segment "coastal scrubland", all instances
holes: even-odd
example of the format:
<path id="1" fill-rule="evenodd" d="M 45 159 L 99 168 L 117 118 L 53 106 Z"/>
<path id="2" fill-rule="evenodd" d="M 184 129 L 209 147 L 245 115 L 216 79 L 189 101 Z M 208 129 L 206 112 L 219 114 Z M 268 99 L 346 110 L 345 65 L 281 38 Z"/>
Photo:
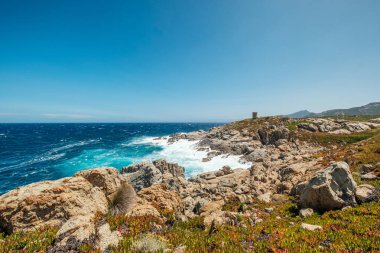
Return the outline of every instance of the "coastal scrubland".
<path id="1" fill-rule="evenodd" d="M 112 231 L 118 231 L 122 237 L 117 245 L 107 247 L 109 252 L 267 252 L 380 252 L 380 203 L 378 199 L 370 202 L 324 212 L 314 212 L 310 215 L 302 217 L 299 205 L 291 194 L 282 194 L 269 201 L 263 201 L 255 198 L 251 201 L 245 202 L 238 198 L 232 198 L 222 204 L 222 211 L 232 212 L 236 214 L 224 224 L 218 224 L 214 221 L 206 224 L 202 216 L 196 216 L 186 219 L 181 219 L 176 216 L 173 210 L 168 210 L 159 205 L 155 206 L 160 215 L 128 216 L 124 214 L 98 213 L 94 216 L 91 222 L 95 224 L 108 223 Z M 378 177 L 368 178 L 363 177 L 363 168 L 370 168 L 372 174 L 380 175 L 380 132 L 379 128 L 347 134 L 336 134 L 324 132 L 299 131 L 299 124 L 310 124 L 309 119 L 288 120 L 276 117 L 253 120 L 249 119 L 226 125 L 226 129 L 240 131 L 256 131 L 263 125 L 285 125 L 290 132 L 291 138 L 297 140 L 315 144 L 322 148 L 306 159 L 316 159 L 321 166 L 327 166 L 334 161 L 345 161 L 348 165 L 357 184 L 370 184 L 380 188 L 380 181 Z M 0 234 L 0 252 L 44 252 L 52 249 L 58 228 L 52 227 L 43 227 L 34 230 L 14 232 L 10 235 Z M 80 245 L 79 252 L 101 252 L 91 240 Z M 301 226 L 306 223 L 320 226 L 316 229 L 306 229 Z M 366 121 L 376 117 L 350 117 L 358 121 Z M 244 214 L 253 213 L 258 214 L 254 221 Z"/>

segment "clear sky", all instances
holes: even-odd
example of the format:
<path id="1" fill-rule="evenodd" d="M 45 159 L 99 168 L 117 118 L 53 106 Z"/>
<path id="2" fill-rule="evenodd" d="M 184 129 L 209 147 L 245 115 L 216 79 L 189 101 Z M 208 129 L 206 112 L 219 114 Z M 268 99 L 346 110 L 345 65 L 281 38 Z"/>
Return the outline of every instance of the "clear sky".
<path id="1" fill-rule="evenodd" d="M 251 111 L 257 111 L 262 115 L 285 114 L 304 109 L 318 112 L 329 109 L 354 107 L 380 100 L 380 0 L 174 0 L 130 1 L 66 0 L 62 1 L 46 0 L 12 0 L 0 2 L 0 122 L 141 122 L 226 121 L 250 117 Z"/>

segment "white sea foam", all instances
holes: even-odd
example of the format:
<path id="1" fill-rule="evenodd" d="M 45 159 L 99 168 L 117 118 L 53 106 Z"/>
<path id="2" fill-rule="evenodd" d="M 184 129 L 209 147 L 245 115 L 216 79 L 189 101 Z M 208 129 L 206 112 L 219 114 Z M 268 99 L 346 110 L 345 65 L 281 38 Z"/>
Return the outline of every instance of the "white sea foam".
<path id="1" fill-rule="evenodd" d="M 70 149 L 74 147 L 84 146 L 87 145 L 99 142 L 99 140 L 93 139 L 92 140 L 84 141 L 79 141 L 75 143 L 72 143 L 62 146 L 51 149 L 48 153 L 52 154 L 64 150 Z"/>
<path id="2" fill-rule="evenodd" d="M 74 147 L 84 146 L 87 145 L 98 142 L 100 140 L 90 140 L 86 141 L 81 141 L 64 145 L 62 146 L 53 148 L 46 152 L 41 154 L 36 155 L 36 156 L 31 159 L 14 165 L 6 166 L 1 168 L 0 171 L 5 171 L 13 169 L 21 168 L 25 166 L 28 166 L 43 162 L 51 161 L 54 160 L 58 160 L 66 155 L 65 151 Z"/>
<path id="3" fill-rule="evenodd" d="M 161 158 L 165 159 L 170 162 L 177 163 L 185 168 L 186 176 L 189 177 L 205 172 L 217 170 L 228 164 L 232 169 L 239 168 L 248 168 L 253 164 L 249 163 L 245 163 L 241 162 L 241 156 L 233 155 L 220 155 L 213 158 L 207 162 L 202 162 L 202 159 L 207 157 L 208 151 L 201 151 L 197 150 L 197 145 L 199 141 L 192 141 L 184 139 L 179 140 L 173 143 L 168 143 L 168 137 L 157 138 L 153 137 L 145 137 L 136 139 L 128 145 L 155 145 L 160 146 L 162 150 L 154 152 L 144 157 L 145 160 L 153 160 Z"/>

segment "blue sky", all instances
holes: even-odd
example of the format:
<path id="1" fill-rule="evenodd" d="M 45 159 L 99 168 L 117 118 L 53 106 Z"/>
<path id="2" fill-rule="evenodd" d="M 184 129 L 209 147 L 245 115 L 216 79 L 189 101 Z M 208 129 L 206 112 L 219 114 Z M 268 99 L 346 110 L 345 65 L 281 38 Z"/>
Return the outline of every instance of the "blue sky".
<path id="1" fill-rule="evenodd" d="M 0 122 L 141 122 L 226 121 L 249 117 L 252 110 L 263 115 L 285 114 L 304 109 L 318 112 L 329 109 L 353 107 L 380 100 L 380 1 L 376 0 L 286 0 L 228 0 L 99 1 L 95 0 L 87 1 L 16 0 L 0 2 Z"/>

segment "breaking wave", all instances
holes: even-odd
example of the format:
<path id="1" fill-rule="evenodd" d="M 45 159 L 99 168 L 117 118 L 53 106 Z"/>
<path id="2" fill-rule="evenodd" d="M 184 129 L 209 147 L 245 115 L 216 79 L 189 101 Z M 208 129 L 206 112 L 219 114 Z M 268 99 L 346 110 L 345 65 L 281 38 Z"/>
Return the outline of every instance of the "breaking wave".
<path id="1" fill-rule="evenodd" d="M 187 177 L 191 177 L 201 173 L 217 170 L 228 164 L 232 169 L 241 168 L 248 168 L 253 165 L 250 163 L 245 163 L 241 161 L 241 156 L 233 155 L 219 155 L 206 162 L 202 161 L 203 159 L 207 157 L 207 153 L 212 150 L 198 150 L 197 145 L 199 141 L 193 141 L 182 139 L 172 143 L 168 143 L 168 136 L 159 138 L 153 137 L 144 137 L 136 138 L 127 145 L 151 145 L 161 147 L 161 150 L 154 152 L 143 157 L 143 160 L 153 160 L 161 158 L 173 163 L 177 163 L 185 168 L 185 173 Z"/>

